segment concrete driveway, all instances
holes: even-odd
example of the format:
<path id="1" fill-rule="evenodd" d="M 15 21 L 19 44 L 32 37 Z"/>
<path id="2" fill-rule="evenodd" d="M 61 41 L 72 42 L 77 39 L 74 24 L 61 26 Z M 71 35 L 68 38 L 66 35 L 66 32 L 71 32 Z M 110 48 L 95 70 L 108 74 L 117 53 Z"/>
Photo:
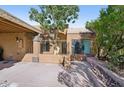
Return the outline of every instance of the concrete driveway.
<path id="1" fill-rule="evenodd" d="M 25 63 L 19 62 L 21 63 L 17 63 L 13 66 L 9 68 L 6 68 L 2 70 L 0 70 L 0 83 L 5 81 L 6 80 L 8 81 L 6 82 L 12 85 L 10 86 L 25 87 L 61 87 L 66 86 L 61 84 L 60 84 L 57 79 L 58 73 L 62 71 L 62 68 L 57 64 L 52 64 L 36 63 Z"/>
<path id="2" fill-rule="evenodd" d="M 92 86 L 98 87 L 105 86 L 103 82 L 93 73 L 92 68 L 87 62 L 72 62 L 71 68 L 67 70 L 63 69 L 62 66 L 61 66 L 57 64 L 38 63 L 29 62 L 30 63 L 19 62 L 21 63 L 17 63 L 13 66 L 9 68 L 5 68 L 1 70 L 0 71 L 0 87 L 2 82 L 5 86 L 24 87 L 68 87 L 66 86 L 73 87 L 94 87 Z M 7 82 L 4 82 L 5 81 Z"/>

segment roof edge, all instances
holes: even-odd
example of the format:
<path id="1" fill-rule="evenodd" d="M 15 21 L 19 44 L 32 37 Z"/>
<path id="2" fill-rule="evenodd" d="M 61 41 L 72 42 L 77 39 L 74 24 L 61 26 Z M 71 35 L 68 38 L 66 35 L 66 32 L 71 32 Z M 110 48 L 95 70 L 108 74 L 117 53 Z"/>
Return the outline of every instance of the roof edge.
<path id="1" fill-rule="evenodd" d="M 16 17 L 11 14 L 0 8 L 0 17 L 1 17 L 12 22 L 22 26 L 33 31 L 37 32 L 38 33 L 43 33 L 38 29 L 36 28 L 22 20 Z"/>

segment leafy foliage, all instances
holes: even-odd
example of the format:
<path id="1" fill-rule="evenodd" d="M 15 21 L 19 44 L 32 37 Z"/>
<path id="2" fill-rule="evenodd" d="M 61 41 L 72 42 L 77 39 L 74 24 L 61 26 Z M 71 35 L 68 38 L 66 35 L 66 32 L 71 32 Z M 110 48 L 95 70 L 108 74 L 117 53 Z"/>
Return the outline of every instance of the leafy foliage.
<path id="1" fill-rule="evenodd" d="M 58 30 L 56 31 L 60 30 L 63 31 L 64 29 L 68 27 L 69 23 L 73 23 L 77 20 L 75 19 L 78 19 L 78 14 L 79 10 L 78 6 L 74 6 L 58 5 L 43 5 L 41 6 L 42 5 L 38 6 L 38 9 L 32 8 L 31 7 L 29 14 L 30 14 L 29 18 L 30 16 L 30 19 L 39 23 L 42 30 L 47 31 L 54 30 Z"/>
<path id="2" fill-rule="evenodd" d="M 108 6 L 108 8 L 104 9 L 103 8 L 100 12 L 100 16 L 97 19 L 86 23 L 86 28 L 90 29 L 91 30 L 96 32 L 96 38 L 97 52 L 97 56 L 99 59 L 103 59 L 113 62 L 113 64 L 118 65 L 121 63 L 121 65 L 124 61 L 124 17 L 123 19 L 124 15 L 124 6 Z M 101 52 L 102 49 L 102 54 Z"/>

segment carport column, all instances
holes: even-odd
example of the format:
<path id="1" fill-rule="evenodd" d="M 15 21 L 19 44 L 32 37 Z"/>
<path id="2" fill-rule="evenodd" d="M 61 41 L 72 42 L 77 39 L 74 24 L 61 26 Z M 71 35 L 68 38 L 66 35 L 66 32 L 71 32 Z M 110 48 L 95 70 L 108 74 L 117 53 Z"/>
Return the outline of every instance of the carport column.
<path id="1" fill-rule="evenodd" d="M 40 50 L 40 34 L 36 36 L 35 36 L 33 40 L 33 52 L 34 56 L 32 58 L 32 62 L 39 62 L 39 58 Z"/>

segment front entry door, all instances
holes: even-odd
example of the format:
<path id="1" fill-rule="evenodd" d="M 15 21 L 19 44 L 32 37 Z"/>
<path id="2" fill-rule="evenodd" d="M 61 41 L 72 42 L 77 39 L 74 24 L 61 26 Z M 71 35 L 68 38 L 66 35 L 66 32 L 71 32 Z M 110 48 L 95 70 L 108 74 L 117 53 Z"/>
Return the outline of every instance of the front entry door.
<path id="1" fill-rule="evenodd" d="M 83 50 L 82 50 L 84 54 L 90 54 L 91 50 L 91 41 L 89 40 L 83 40 L 82 44 L 83 48 Z"/>

